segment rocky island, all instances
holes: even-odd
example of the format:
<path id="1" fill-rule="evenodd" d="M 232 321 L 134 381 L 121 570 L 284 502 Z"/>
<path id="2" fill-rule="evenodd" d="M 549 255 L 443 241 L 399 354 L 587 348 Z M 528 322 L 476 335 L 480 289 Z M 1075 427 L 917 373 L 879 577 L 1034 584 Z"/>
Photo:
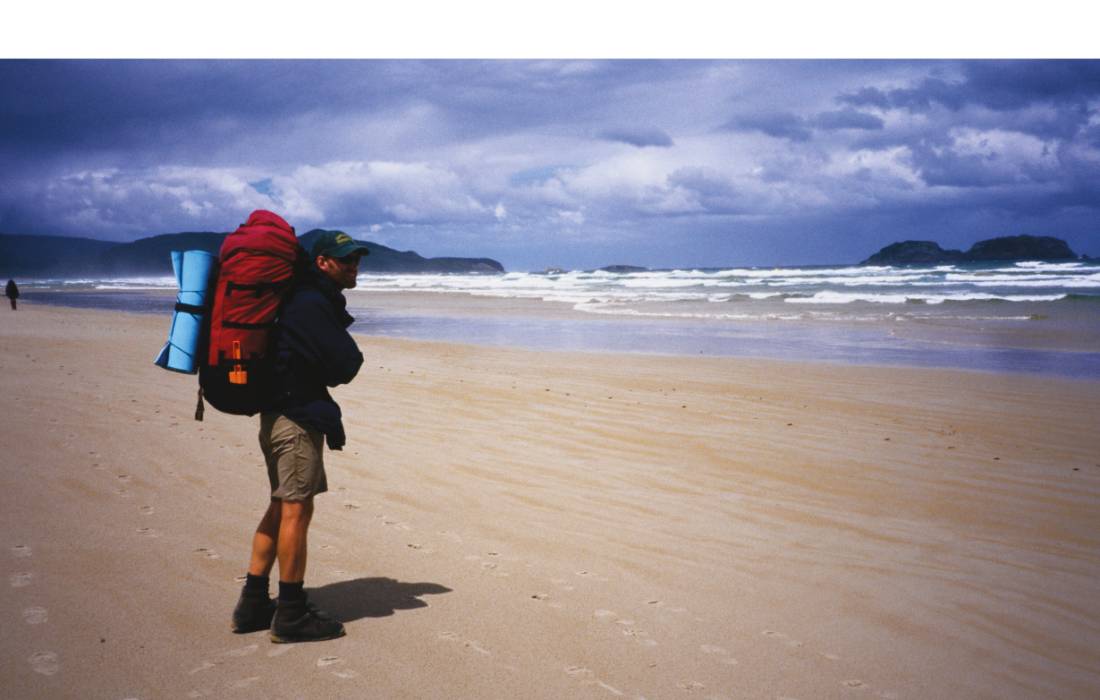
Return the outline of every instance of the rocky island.
<path id="1" fill-rule="evenodd" d="M 894 243 L 881 249 L 859 264 L 863 265 L 887 265 L 894 266 L 985 262 L 994 261 L 1059 261 L 1076 260 L 1080 258 L 1063 240 L 1048 236 L 1017 235 L 989 239 L 977 242 L 967 251 L 944 249 L 937 243 L 930 241 L 906 241 Z"/>

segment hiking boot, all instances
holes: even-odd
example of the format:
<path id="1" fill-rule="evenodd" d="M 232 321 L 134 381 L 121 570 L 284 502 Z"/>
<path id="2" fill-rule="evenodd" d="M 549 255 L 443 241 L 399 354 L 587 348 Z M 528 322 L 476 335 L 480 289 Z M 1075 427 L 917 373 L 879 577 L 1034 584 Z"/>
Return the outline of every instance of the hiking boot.
<path id="1" fill-rule="evenodd" d="M 275 643 L 292 643 L 329 640 L 345 636 L 345 630 L 343 624 L 320 610 L 305 599 L 299 601 L 285 602 L 279 601 L 271 625 L 271 641 Z"/>
<path id="2" fill-rule="evenodd" d="M 243 589 L 241 595 L 233 612 L 232 621 L 232 632 L 240 634 L 264 630 L 270 627 L 276 608 L 276 601 L 268 597 L 267 593 L 256 594 Z"/>

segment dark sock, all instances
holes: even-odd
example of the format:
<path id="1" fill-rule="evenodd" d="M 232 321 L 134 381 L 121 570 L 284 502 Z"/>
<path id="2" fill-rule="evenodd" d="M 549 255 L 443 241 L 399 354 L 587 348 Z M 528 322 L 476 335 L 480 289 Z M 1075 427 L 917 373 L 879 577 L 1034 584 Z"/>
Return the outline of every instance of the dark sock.
<path id="1" fill-rule="evenodd" d="M 266 595 L 269 589 L 269 576 L 257 576 L 247 573 L 244 589 L 251 593 L 262 593 Z"/>
<path id="2" fill-rule="evenodd" d="M 286 602 L 293 602 L 305 599 L 304 586 L 304 581 L 294 582 L 287 582 L 279 580 L 279 600 Z"/>

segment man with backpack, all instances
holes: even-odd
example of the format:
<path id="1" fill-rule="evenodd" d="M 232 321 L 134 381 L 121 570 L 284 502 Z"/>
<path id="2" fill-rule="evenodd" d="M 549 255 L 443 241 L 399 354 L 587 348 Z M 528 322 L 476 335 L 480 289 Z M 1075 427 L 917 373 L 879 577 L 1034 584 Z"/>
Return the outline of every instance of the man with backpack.
<path id="1" fill-rule="evenodd" d="M 325 440 L 333 451 L 342 449 L 345 439 L 340 410 L 327 389 L 353 380 L 364 359 L 347 329 L 354 320 L 347 312 L 343 290 L 356 287 L 359 259 L 369 251 L 343 232 L 325 231 L 312 245 L 309 268 L 299 273 L 280 313 L 271 337 L 272 365 L 271 395 L 261 416 L 259 439 L 266 460 L 272 499 L 253 537 L 252 552 L 245 585 L 233 614 L 233 631 L 241 633 L 270 628 L 273 643 L 319 641 L 344 636 L 344 626 L 309 603 L 303 588 L 307 554 L 307 533 L 313 512 L 313 497 L 328 490 L 322 455 Z M 269 599 L 269 574 L 277 558 L 279 565 L 279 591 L 277 600 Z"/>

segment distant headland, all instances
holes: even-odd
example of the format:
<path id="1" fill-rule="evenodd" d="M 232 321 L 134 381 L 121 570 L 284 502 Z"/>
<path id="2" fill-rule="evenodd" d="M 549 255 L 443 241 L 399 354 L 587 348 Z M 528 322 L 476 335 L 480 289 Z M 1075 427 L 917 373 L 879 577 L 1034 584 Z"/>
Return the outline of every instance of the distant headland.
<path id="1" fill-rule="evenodd" d="M 170 254 L 171 250 L 203 250 L 217 254 L 227 233 L 189 232 L 153 236 L 128 243 L 112 242 L 73 237 L 0 234 L 0 277 L 22 276 L 70 278 L 91 276 L 168 275 L 172 273 Z M 505 271 L 500 262 L 489 258 L 440 257 L 426 258 L 413 251 L 399 251 L 370 241 L 357 241 L 369 249 L 369 254 L 361 260 L 360 272 L 419 273 L 476 273 L 499 274 Z M 313 229 L 298 238 L 307 251 L 324 229 Z"/>
<path id="2" fill-rule="evenodd" d="M 937 243 L 930 241 L 906 241 L 894 243 L 881 249 L 859 264 L 864 265 L 889 265 L 893 266 L 1004 261 L 1068 261 L 1081 259 L 1064 241 L 1055 237 L 1045 236 L 1016 235 L 978 241 L 965 252 L 958 250 L 945 250 Z"/>

